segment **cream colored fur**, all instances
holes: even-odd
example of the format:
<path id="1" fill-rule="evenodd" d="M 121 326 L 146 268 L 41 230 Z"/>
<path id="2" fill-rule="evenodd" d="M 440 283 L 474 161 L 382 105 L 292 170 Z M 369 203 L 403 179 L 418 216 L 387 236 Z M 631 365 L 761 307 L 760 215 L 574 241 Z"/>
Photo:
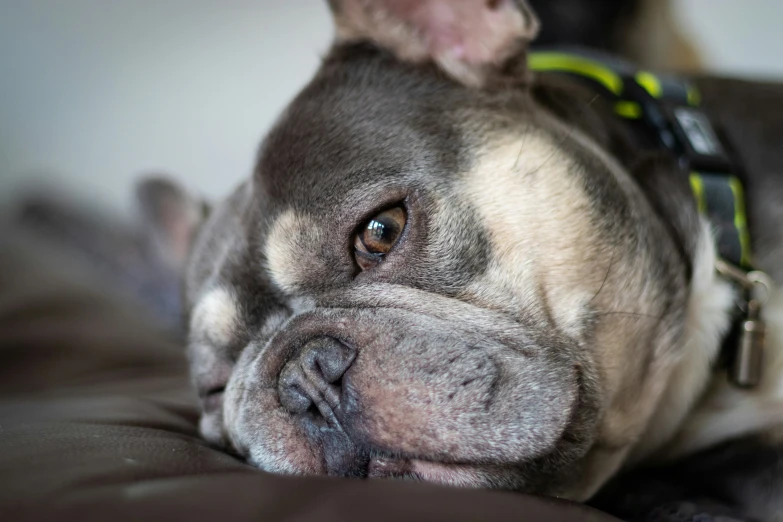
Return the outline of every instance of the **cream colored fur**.
<path id="1" fill-rule="evenodd" d="M 713 374 L 712 367 L 719 353 L 722 340 L 730 325 L 732 308 L 735 301 L 735 292 L 731 284 L 718 276 L 715 267 L 716 260 L 715 243 L 707 222 L 702 221 L 702 231 L 695 258 L 686 321 L 683 356 L 678 362 L 669 379 L 667 388 L 645 434 L 636 446 L 630 458 L 632 462 L 648 456 L 673 436 L 705 389 Z"/>

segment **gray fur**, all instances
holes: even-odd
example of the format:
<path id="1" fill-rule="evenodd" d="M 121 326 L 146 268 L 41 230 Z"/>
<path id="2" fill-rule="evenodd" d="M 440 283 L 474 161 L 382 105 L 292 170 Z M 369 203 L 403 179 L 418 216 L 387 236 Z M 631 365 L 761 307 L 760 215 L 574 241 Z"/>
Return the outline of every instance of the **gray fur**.
<path id="1" fill-rule="evenodd" d="M 199 236 L 188 272 L 188 296 L 191 303 L 216 286 L 231 288 L 241 308 L 242 326 L 229 346 L 206 346 L 196 329 L 190 337 L 195 380 L 202 395 L 221 387 L 213 378 L 221 376 L 227 389 L 221 406 L 206 412 L 211 440 L 224 443 L 269 470 L 326 472 L 318 450 L 296 451 L 298 427 L 277 405 L 275 378 L 308 336 L 327 335 L 359 348 L 359 356 L 342 388 L 355 389 L 356 397 L 334 411 L 360 462 L 374 456 L 419 457 L 471 466 L 483 485 L 547 492 L 559 492 L 591 444 L 593 427 L 599 416 L 600 387 L 589 347 L 593 311 L 584 310 L 583 338 L 573 339 L 542 317 L 534 301 L 510 314 L 479 307 L 464 290 L 482 275 L 493 256 L 483 228 L 469 200 L 457 192 L 457 181 L 473 165 L 472 150 L 481 145 L 485 128 L 501 129 L 523 121 L 547 121 L 534 115 L 539 109 L 525 91 L 477 92 L 455 84 L 431 68 L 404 65 L 382 51 L 362 44 L 335 48 L 312 83 L 296 99 L 264 143 L 254 178 L 216 209 Z M 278 215 L 290 209 L 318 217 L 323 243 L 311 245 L 313 259 L 291 259 L 291 263 L 308 263 L 307 277 L 293 295 L 275 287 L 266 273 L 262 247 L 268 228 Z M 356 272 L 347 242 L 353 230 L 378 207 L 404 199 L 410 215 L 405 240 L 374 274 Z M 599 212 L 591 215 L 617 242 L 623 193 L 594 166 L 587 182 Z M 679 261 L 664 251 L 661 270 L 677 269 Z M 296 312 L 304 295 L 314 303 L 314 308 Z M 576 156 L 587 152 L 563 139 Z M 596 275 L 595 292 L 604 276 L 604 264 Z M 363 396 L 386 397 L 378 405 Z M 507 304 L 499 300 L 493 307 L 503 311 Z M 346 472 L 358 474 L 353 461 Z M 270 316 L 277 329 L 265 327 Z M 433 219 L 442 212 L 451 219 Z M 657 244 L 672 243 L 664 236 Z"/>
<path id="2" fill-rule="evenodd" d="M 335 45 L 312 82 L 297 96 L 263 143 L 254 175 L 213 211 L 196 238 L 186 276 L 186 296 L 191 309 L 216 288 L 234 297 L 236 317 L 230 338 L 219 341 L 199 324 L 192 324 L 189 352 L 195 384 L 205 404 L 201 430 L 210 441 L 227 446 L 265 470 L 286 473 L 422 477 L 415 462 L 437 463 L 451 482 L 585 498 L 613 473 L 638 432 L 602 433 L 602 422 L 615 413 L 632 426 L 637 406 L 649 403 L 662 361 L 680 354 L 688 287 L 699 232 L 697 213 L 686 184 L 664 158 L 644 158 L 626 141 L 609 108 L 572 84 L 542 75 L 531 87 L 512 82 L 479 90 L 452 81 L 431 63 L 407 64 L 384 50 L 362 42 Z M 553 308 L 543 278 L 536 289 L 519 296 L 496 278 L 499 263 L 506 272 L 520 268 L 503 261 L 491 226 L 464 182 L 493 146 L 493 136 L 525 136 L 529 134 L 556 142 L 558 153 L 574 162 L 566 177 L 588 196 L 587 206 L 573 209 L 573 220 L 594 236 L 591 250 L 567 252 L 582 259 L 593 298 L 568 310 L 575 319 L 566 324 Z M 355 359 L 338 383 L 313 382 L 314 408 L 296 416 L 280 405 L 279 376 L 321 342 L 341 344 L 356 352 Z M 352 257 L 352 233 L 379 210 L 401 201 L 409 217 L 400 243 L 375 270 L 361 273 Z M 269 241 L 285 239 L 295 255 L 283 261 L 289 279 L 279 277 L 280 259 L 270 259 Z M 759 236 L 763 259 L 776 255 L 775 232 Z M 549 261 L 518 252 L 519 264 L 546 268 Z M 618 455 L 615 468 L 595 464 L 595 454 Z M 527 169 L 531 180 L 549 175 L 544 161 Z M 607 370 L 606 338 L 621 369 Z M 636 298 L 641 309 L 613 308 Z M 613 371 L 621 388 L 608 395 Z M 280 223 L 290 217 L 292 225 L 280 236 Z M 542 202 L 542 209 L 562 204 L 555 200 Z"/>

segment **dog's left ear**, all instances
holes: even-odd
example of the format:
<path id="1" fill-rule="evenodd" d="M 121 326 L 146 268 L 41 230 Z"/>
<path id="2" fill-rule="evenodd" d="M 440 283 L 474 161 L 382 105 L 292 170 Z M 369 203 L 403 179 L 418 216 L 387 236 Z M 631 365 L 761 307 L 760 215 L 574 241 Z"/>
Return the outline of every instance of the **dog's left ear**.
<path id="1" fill-rule="evenodd" d="M 435 63 L 452 78 L 470 87 L 484 87 L 503 79 L 523 80 L 525 75 L 526 49 L 530 41 L 536 37 L 540 23 L 526 0 L 328 0 L 335 19 L 338 41 L 369 40 L 391 51 L 401 60 L 420 63 L 430 61 Z"/>
<path id="2" fill-rule="evenodd" d="M 139 182 L 136 189 L 137 200 L 145 233 L 157 255 L 167 266 L 177 272 L 182 273 L 198 229 L 209 214 L 209 206 L 203 201 L 195 197 L 176 183 L 168 179 L 159 177 L 150 177 Z"/>

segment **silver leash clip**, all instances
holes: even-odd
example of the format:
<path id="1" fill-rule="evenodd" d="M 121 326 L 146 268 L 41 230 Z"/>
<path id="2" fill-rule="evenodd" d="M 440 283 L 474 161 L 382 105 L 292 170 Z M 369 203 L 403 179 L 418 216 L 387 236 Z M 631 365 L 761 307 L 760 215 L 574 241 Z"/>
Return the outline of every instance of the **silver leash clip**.
<path id="1" fill-rule="evenodd" d="M 738 305 L 743 314 L 735 350 L 729 368 L 729 378 L 734 385 L 748 389 L 757 386 L 762 378 L 766 325 L 761 317 L 761 313 L 769 298 L 772 288 L 772 280 L 766 273 L 759 271 L 751 271 L 747 272 L 733 265 L 722 260 L 717 260 L 716 265 L 717 273 L 741 286 L 743 290 L 743 296 Z"/>

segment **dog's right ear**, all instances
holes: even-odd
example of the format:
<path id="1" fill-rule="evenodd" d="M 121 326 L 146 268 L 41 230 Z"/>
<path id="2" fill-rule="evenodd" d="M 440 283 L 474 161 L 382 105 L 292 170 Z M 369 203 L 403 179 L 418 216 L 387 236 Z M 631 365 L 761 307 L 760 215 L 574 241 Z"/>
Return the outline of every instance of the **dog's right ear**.
<path id="1" fill-rule="evenodd" d="M 328 0 L 335 20 L 338 41 L 351 41 L 368 40 L 390 51 L 401 60 L 416 63 L 433 62 L 456 81 L 472 87 L 485 87 L 501 76 L 508 76 L 510 63 L 517 81 L 525 79 L 525 53 L 528 43 L 538 35 L 539 21 L 526 0 Z"/>
<path id="2" fill-rule="evenodd" d="M 170 268 L 179 273 L 183 271 L 197 231 L 208 215 L 210 210 L 208 205 L 188 192 L 176 183 L 168 179 L 159 177 L 149 177 L 138 183 L 136 193 L 144 231 L 158 257 Z"/>

